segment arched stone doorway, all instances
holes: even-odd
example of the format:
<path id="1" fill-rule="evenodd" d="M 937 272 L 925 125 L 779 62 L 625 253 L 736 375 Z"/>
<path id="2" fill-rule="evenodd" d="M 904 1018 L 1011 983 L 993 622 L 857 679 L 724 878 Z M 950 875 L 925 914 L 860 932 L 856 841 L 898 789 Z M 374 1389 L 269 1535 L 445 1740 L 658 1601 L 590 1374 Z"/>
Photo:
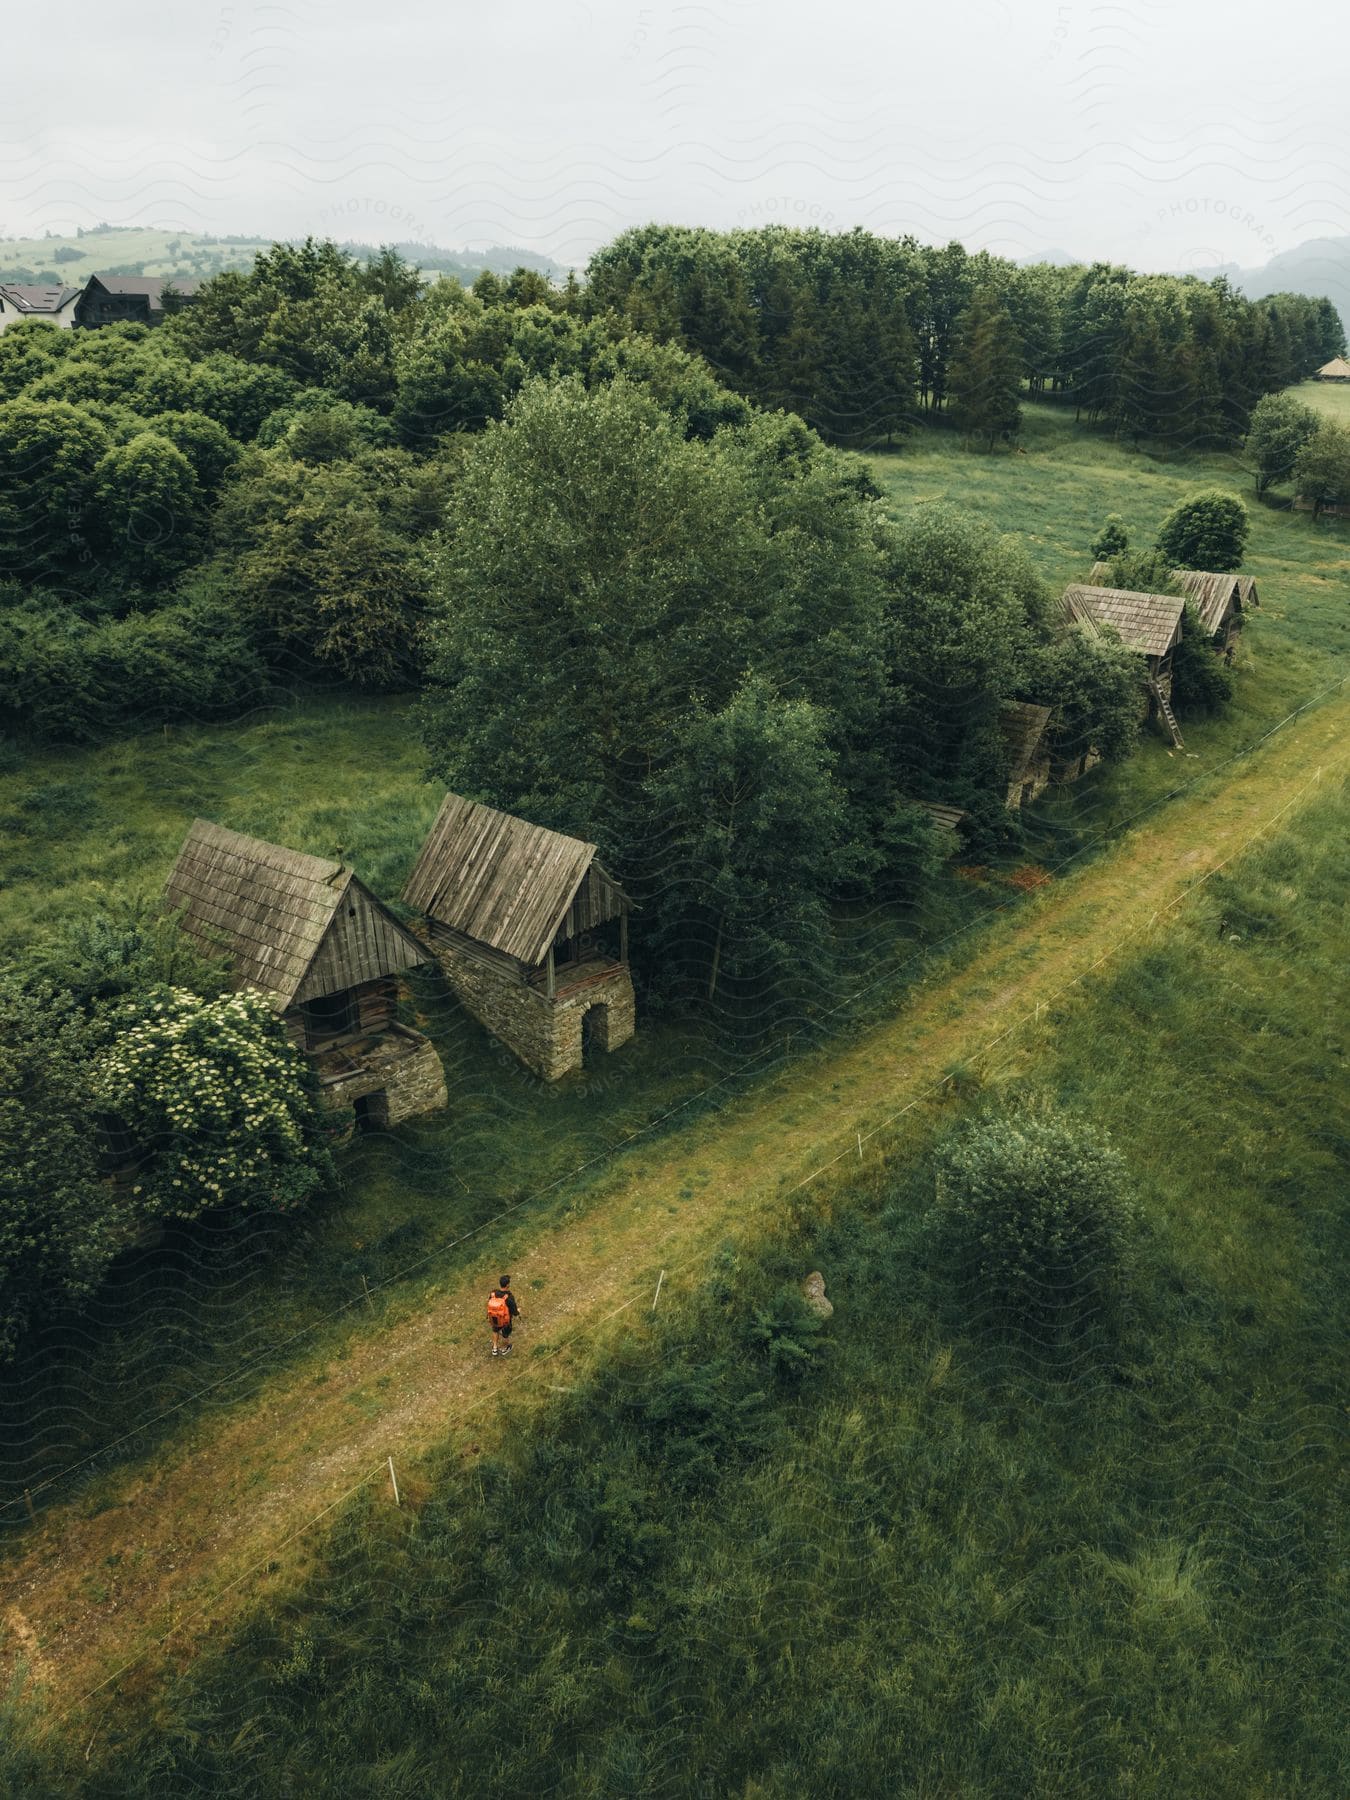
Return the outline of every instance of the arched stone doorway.
<path id="1" fill-rule="evenodd" d="M 597 1003 L 588 1008 L 581 1020 L 582 1067 L 590 1066 L 596 1054 L 609 1051 L 609 1004 Z"/>

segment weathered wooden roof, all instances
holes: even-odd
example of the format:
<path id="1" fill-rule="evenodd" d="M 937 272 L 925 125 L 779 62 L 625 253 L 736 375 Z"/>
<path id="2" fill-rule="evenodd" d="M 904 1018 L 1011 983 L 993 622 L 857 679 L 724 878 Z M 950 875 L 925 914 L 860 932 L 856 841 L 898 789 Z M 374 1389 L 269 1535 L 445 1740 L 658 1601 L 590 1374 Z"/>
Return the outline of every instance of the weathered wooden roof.
<path id="1" fill-rule="evenodd" d="M 1159 657 L 1165 654 L 1179 638 L 1184 605 L 1183 597 L 1142 593 L 1073 583 L 1063 591 L 1062 604 L 1068 620 L 1096 634 L 1104 627 L 1113 627 L 1127 647 L 1148 657 Z"/>
<path id="2" fill-rule="evenodd" d="M 1174 578 L 1185 590 L 1187 598 L 1192 601 L 1206 630 L 1212 635 L 1219 631 L 1232 611 L 1243 605 L 1238 577 L 1230 573 L 1214 573 L 1177 569 L 1172 572 Z"/>
<path id="3" fill-rule="evenodd" d="M 226 950 L 240 985 L 261 989 L 280 1012 L 296 1002 L 320 997 L 428 961 L 428 953 L 342 864 L 287 849 L 197 818 L 190 829 L 168 880 L 166 894 L 171 907 L 183 909 L 182 928 L 206 948 Z"/>
<path id="4" fill-rule="evenodd" d="M 1251 576 L 1237 575 L 1237 579 L 1242 605 L 1246 607 L 1260 607 L 1260 601 L 1255 578 Z"/>
<path id="5" fill-rule="evenodd" d="M 1051 715 L 1051 707 L 1033 703 L 1005 700 L 999 705 L 999 727 L 1010 761 L 1009 781 L 1020 781 L 1024 779 L 1039 749 Z"/>
<path id="6" fill-rule="evenodd" d="M 446 795 L 405 888 L 404 900 L 440 924 L 532 968 L 542 963 L 592 866 L 597 876 L 587 918 L 588 926 L 616 916 L 630 905 L 626 897 L 595 862 L 596 846 L 452 794 Z"/>
<path id="7" fill-rule="evenodd" d="M 964 811 L 947 805 L 914 799 L 909 802 L 928 813 L 935 826 L 942 830 L 955 833 L 966 816 Z"/>
<path id="8" fill-rule="evenodd" d="M 1350 379 L 1350 364 L 1343 358 L 1338 356 L 1321 366 L 1316 373 L 1317 377 L 1327 379 Z"/>

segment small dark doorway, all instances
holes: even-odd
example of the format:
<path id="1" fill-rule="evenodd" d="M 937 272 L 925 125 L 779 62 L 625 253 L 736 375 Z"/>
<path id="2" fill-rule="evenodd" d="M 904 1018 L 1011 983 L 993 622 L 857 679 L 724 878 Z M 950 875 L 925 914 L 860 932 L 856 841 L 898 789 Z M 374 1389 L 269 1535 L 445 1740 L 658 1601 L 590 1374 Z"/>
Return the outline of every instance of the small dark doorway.
<path id="1" fill-rule="evenodd" d="M 355 1125 L 358 1133 L 386 1129 L 388 1125 L 389 1109 L 387 1092 L 380 1091 L 359 1098 L 354 1102 Z"/>
<path id="2" fill-rule="evenodd" d="M 590 1063 L 597 1052 L 603 1052 L 608 1049 L 609 1021 L 609 1007 L 602 1003 L 591 1006 L 582 1017 L 582 1062 L 584 1067 Z"/>
<path id="3" fill-rule="evenodd" d="M 350 989 L 314 999 L 304 1004 L 302 1009 L 305 1025 L 307 1046 L 315 1050 L 339 1038 L 356 1033 L 358 1023 L 354 992 Z"/>

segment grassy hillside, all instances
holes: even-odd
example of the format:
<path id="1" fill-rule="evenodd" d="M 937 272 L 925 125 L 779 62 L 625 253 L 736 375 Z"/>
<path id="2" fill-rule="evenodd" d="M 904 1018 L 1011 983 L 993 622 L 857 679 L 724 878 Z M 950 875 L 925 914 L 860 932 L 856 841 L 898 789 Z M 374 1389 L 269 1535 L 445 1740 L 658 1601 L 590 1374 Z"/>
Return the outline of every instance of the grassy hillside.
<path id="1" fill-rule="evenodd" d="M 1344 1039 L 1335 993 L 1350 947 L 1341 900 L 1350 871 L 1347 795 L 1330 790 L 1214 879 L 1174 923 L 1056 1011 L 1043 1034 L 1005 1049 L 945 1112 L 913 1117 L 869 1175 L 813 1190 L 757 1243 L 726 1251 L 701 1292 L 628 1326 L 604 1365 L 542 1409 L 533 1404 L 490 1458 L 462 1433 L 397 1510 L 373 1495 L 347 1511 L 305 1593 L 269 1607 L 192 1669 L 143 1727 L 111 1723 L 94 1752 L 15 1766 L 25 1794 L 395 1795 L 524 1792 L 579 1796 L 739 1793 L 775 1800 L 808 1793 L 1206 1797 L 1225 1794 L 1328 1800 L 1344 1790 L 1338 1739 L 1334 1369 L 1344 1335 L 1344 1238 L 1334 1227 L 1346 1180 Z M 1059 1347 L 995 1331 L 976 1296 L 953 1285 L 927 1232 L 931 1141 L 963 1115 L 1046 1098 L 1110 1131 L 1134 1173 L 1147 1221 L 1131 1312 L 1119 1339 L 1091 1324 Z M 824 1270 L 837 1311 L 818 1335 L 787 1296 L 808 1267 Z"/>
<path id="2" fill-rule="evenodd" d="M 34 281 L 53 278 L 72 286 L 80 286 L 95 272 L 206 278 L 226 270 L 250 270 L 256 255 L 271 247 L 271 238 L 219 237 L 162 229 L 127 227 L 94 229 L 76 237 L 0 238 L 0 281 Z M 524 264 L 556 277 L 565 272 L 550 259 L 513 247 L 499 247 L 481 253 L 410 242 L 399 245 L 406 257 L 429 272 L 449 274 L 470 283 L 484 268 L 505 274 Z M 352 242 L 346 247 L 364 255 L 373 252 L 376 245 Z"/>
<path id="3" fill-rule="evenodd" d="M 1350 423 L 1350 383 L 1307 381 L 1291 391 L 1298 400 L 1344 425 Z"/>

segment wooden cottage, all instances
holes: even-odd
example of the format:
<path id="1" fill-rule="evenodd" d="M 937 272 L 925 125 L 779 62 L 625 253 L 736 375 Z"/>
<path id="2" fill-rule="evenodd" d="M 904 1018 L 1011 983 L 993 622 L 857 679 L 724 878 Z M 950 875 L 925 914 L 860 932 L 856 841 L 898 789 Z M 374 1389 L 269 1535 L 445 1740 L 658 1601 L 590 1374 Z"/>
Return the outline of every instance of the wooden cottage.
<path id="1" fill-rule="evenodd" d="M 1171 573 L 1175 582 L 1184 589 L 1186 598 L 1194 607 L 1210 635 L 1213 649 L 1230 662 L 1248 609 L 1259 605 L 1255 579 L 1249 576 L 1174 569 Z M 1093 565 L 1089 579 L 1094 584 L 1103 584 L 1109 573 L 1109 564 L 1098 562 Z"/>
<path id="2" fill-rule="evenodd" d="M 613 1051 L 635 1035 L 635 1001 L 627 954 L 628 898 L 596 860 L 596 847 L 452 794 L 447 794 L 406 886 L 403 899 L 426 917 L 426 939 L 466 1008 L 538 1075 L 550 1081 L 582 1067 L 593 1050 Z"/>
<path id="3" fill-rule="evenodd" d="M 1328 381 L 1337 382 L 1350 381 L 1350 365 L 1345 358 L 1337 356 L 1319 368 L 1314 378 L 1320 381 Z"/>
<path id="4" fill-rule="evenodd" d="M 1210 637 L 1212 648 L 1228 662 L 1232 659 L 1244 621 L 1244 612 L 1249 602 L 1244 593 L 1244 579 L 1232 573 L 1210 573 L 1177 569 L 1173 572 L 1174 578 L 1183 588 Z M 1246 580 L 1247 594 L 1255 595 L 1255 582 L 1249 576 Z"/>
<path id="5" fill-rule="evenodd" d="M 1006 804 L 1009 810 L 1018 810 L 1038 797 L 1051 782 L 1051 760 L 1046 737 L 1052 709 L 1047 706 L 1017 701 L 1003 701 L 999 709 L 999 727 L 1009 762 Z"/>
<path id="6" fill-rule="evenodd" d="M 260 990 L 280 1014 L 296 1044 L 315 1062 L 326 1108 L 353 1108 L 356 1123 L 369 1127 L 388 1126 L 446 1106 L 447 1092 L 439 1056 L 427 1037 L 396 1021 L 399 975 L 430 958 L 423 947 L 343 864 L 286 849 L 199 819 L 193 823 L 168 880 L 166 898 L 181 913 L 182 928 L 205 949 L 228 954 L 239 986 Z"/>
<path id="7" fill-rule="evenodd" d="M 1172 652 L 1181 637 L 1184 598 L 1077 584 L 1066 588 L 1061 602 L 1067 622 L 1095 637 L 1108 628 L 1114 630 L 1123 644 L 1145 660 L 1149 692 L 1148 715 L 1159 714 L 1177 747 L 1183 747 L 1180 731 L 1170 705 Z"/>

